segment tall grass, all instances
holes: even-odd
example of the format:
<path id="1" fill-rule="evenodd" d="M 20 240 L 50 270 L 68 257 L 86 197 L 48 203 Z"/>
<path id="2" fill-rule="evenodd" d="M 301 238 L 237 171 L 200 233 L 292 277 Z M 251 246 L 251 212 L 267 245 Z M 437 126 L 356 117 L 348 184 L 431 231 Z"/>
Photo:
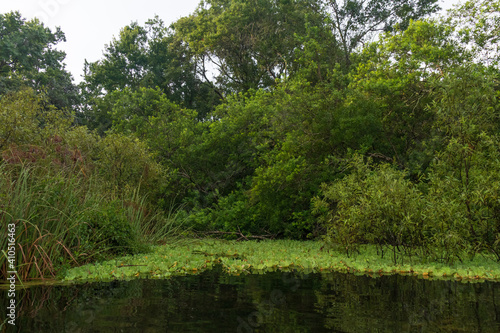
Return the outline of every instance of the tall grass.
<path id="1" fill-rule="evenodd" d="M 44 176 L 35 176 L 36 167 L 23 166 L 18 169 L 7 169 L 3 164 L 0 168 L 0 221 L 3 228 L 12 223 L 16 225 L 16 243 L 17 269 L 19 277 L 24 280 L 29 279 L 55 277 L 57 266 L 71 262 L 75 264 L 88 261 L 90 256 L 78 255 L 77 249 L 80 244 L 78 233 L 80 227 L 83 223 L 84 212 L 95 208 L 101 199 L 94 194 L 81 178 L 68 176 L 62 173 L 52 174 L 48 173 Z M 6 259 L 3 255 L 0 259 L 1 272 L 3 276 L 6 272 Z M 7 248 L 7 239 L 2 237 L 0 243 L 2 249 Z"/>
<path id="2" fill-rule="evenodd" d="M 142 238 L 147 244 L 156 244 L 162 242 L 167 242 L 172 243 L 177 241 L 179 236 L 184 230 L 183 226 L 186 219 L 182 215 L 182 207 L 177 207 L 171 206 L 168 213 L 157 209 L 148 209 L 146 201 L 147 197 L 139 195 L 139 187 L 131 192 L 128 199 L 124 200 L 124 206 L 126 210 L 128 218 L 133 228 Z"/>
<path id="3" fill-rule="evenodd" d="M 156 243 L 163 239 L 174 237 L 179 228 L 174 214 L 169 215 L 146 207 L 145 198 L 139 196 L 135 190 L 127 201 L 117 198 L 103 190 L 102 181 L 61 171 L 57 172 L 35 166 L 17 166 L 13 168 L 0 163 L 0 223 L 4 236 L 7 231 L 7 224 L 16 224 L 16 257 L 18 277 L 23 280 L 55 278 L 59 268 L 81 265 L 99 259 L 104 259 L 117 254 L 135 253 L 148 250 L 148 244 Z M 7 258 L 3 253 L 0 257 L 0 274 L 5 277 L 7 272 Z M 0 250 L 7 250 L 8 238 L 3 236 L 0 240 Z"/>

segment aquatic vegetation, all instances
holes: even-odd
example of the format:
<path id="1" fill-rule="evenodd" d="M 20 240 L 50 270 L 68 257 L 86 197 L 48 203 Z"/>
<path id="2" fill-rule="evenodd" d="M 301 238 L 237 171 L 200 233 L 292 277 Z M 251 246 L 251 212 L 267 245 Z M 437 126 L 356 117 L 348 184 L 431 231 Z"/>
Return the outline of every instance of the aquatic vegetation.
<path id="1" fill-rule="evenodd" d="M 133 254 L 149 251 L 149 244 L 156 244 L 162 241 L 175 242 L 182 222 L 173 208 L 168 214 L 156 208 L 150 208 L 144 196 L 139 193 L 139 187 L 132 189 L 130 194 L 119 196 L 103 190 L 100 177 L 80 173 L 73 174 L 67 170 L 52 170 L 48 167 L 33 165 L 8 165 L 0 161 L 0 224 L 11 230 L 12 236 L 0 239 L 1 250 L 0 255 L 0 275 L 7 276 L 9 258 L 6 252 L 14 247 L 9 243 L 15 243 L 16 259 L 15 264 L 19 280 L 24 281 L 54 279 L 62 270 L 99 260 L 108 259 L 118 255 Z"/>
<path id="2" fill-rule="evenodd" d="M 69 270 L 63 281 L 103 281 L 117 279 L 152 278 L 164 278 L 176 275 L 196 274 L 220 264 L 228 274 L 260 274 L 277 271 L 297 271 L 305 273 L 319 273 L 340 272 L 367 275 L 373 277 L 391 274 L 416 275 L 426 279 L 450 279 L 468 281 L 500 280 L 500 264 L 488 255 L 480 256 L 461 262 L 447 265 L 439 262 L 429 262 L 416 258 L 407 258 L 404 264 L 394 264 L 391 258 L 381 258 L 374 246 L 361 246 L 359 254 L 348 257 L 343 252 L 329 251 L 322 248 L 322 243 L 317 241 L 296 241 L 292 240 L 254 241 L 243 242 L 214 240 L 195 240 L 183 244 L 154 246 L 151 253 L 125 256 L 101 263 L 90 264 Z"/>

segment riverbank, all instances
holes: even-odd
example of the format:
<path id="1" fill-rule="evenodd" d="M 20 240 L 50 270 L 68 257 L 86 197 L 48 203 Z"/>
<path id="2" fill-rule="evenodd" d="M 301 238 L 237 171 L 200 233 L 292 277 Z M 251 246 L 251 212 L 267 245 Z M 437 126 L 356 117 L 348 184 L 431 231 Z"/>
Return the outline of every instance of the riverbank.
<path id="1" fill-rule="evenodd" d="M 341 272 L 367 275 L 375 277 L 391 274 L 414 275 L 427 279 L 449 279 L 465 281 L 500 281 L 500 264 L 491 257 L 477 254 L 473 259 L 451 264 L 428 262 L 418 258 L 404 258 L 403 264 L 395 264 L 387 253 L 384 258 L 377 254 L 375 247 L 361 246 L 359 254 L 348 257 L 343 253 L 322 249 L 323 243 L 316 241 L 300 241 L 284 240 L 239 242 L 218 240 L 193 240 L 180 245 L 173 246 L 167 245 L 153 247 L 152 253 L 121 257 L 101 263 L 90 264 L 68 270 L 63 278 L 65 282 L 107 281 L 116 279 L 153 278 L 164 278 L 177 275 L 196 274 L 220 263 L 228 274 L 262 274 L 268 272 L 293 270 L 305 273 L 332 272 Z"/>

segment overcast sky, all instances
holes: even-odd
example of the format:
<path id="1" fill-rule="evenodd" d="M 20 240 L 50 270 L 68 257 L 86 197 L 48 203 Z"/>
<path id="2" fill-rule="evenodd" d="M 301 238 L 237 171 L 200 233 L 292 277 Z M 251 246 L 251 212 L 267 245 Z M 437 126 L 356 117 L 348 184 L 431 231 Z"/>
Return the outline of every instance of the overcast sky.
<path id="1" fill-rule="evenodd" d="M 65 51 L 67 55 L 65 61 L 66 67 L 72 74 L 76 82 L 80 82 L 83 71 L 84 60 L 91 62 L 101 59 L 104 45 L 110 43 L 113 37 L 119 34 L 120 29 L 134 21 L 142 24 L 157 14 L 167 25 L 184 16 L 188 15 L 194 11 L 200 0 L 144 0 L 138 1 L 126 0 L 0 0 L 0 13 L 6 13 L 12 11 L 19 11 L 25 19 L 37 17 L 54 31 L 54 27 L 59 26 L 66 35 L 67 42 L 59 44 L 57 48 Z M 447 8 L 460 0 L 440 0 L 442 8 Z"/>

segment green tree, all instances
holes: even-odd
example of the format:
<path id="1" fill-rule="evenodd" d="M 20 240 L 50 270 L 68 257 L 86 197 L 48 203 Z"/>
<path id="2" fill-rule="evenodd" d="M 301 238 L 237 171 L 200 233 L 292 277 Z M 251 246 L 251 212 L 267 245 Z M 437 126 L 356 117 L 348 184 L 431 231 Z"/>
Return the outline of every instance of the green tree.
<path id="1" fill-rule="evenodd" d="M 125 89 L 137 90 L 143 88 L 159 88 L 168 99 L 184 107 L 196 109 L 201 120 L 218 103 L 218 99 L 209 85 L 205 84 L 196 78 L 195 71 L 196 66 L 186 47 L 174 39 L 171 32 L 157 16 L 146 22 L 144 26 L 134 23 L 122 29 L 118 38 L 113 40 L 105 49 L 103 59 L 92 63 L 85 63 L 85 81 L 82 85 L 83 92 L 87 103 L 84 115 L 87 119 L 83 121 L 98 129 L 101 133 L 110 127 L 111 123 L 109 106 L 106 100 L 102 100 L 106 94 Z"/>
<path id="2" fill-rule="evenodd" d="M 0 99 L 0 151 L 12 144 L 25 144 L 41 141 L 38 136 L 40 123 L 37 116 L 43 112 L 40 106 L 39 101 L 34 95 L 32 91 L 27 90 L 15 93 L 10 93 Z"/>
<path id="3" fill-rule="evenodd" d="M 351 92 L 349 102 L 352 106 L 371 110 L 372 114 L 381 123 L 381 132 L 368 153 L 377 160 L 396 162 L 401 169 L 406 169 L 416 177 L 420 173 L 425 171 L 431 161 L 434 149 L 439 149 L 440 142 L 434 128 L 435 112 L 427 107 L 435 97 L 433 93 L 439 81 L 463 62 L 470 61 L 471 55 L 452 38 L 454 31 L 452 27 L 430 21 L 412 21 L 406 30 L 396 30 L 383 36 L 380 41 L 365 48 L 359 57 L 359 63 L 352 73 Z"/>
<path id="4" fill-rule="evenodd" d="M 121 134 L 113 134 L 109 133 L 106 137 L 99 141 L 99 153 L 93 157 L 97 160 L 93 163 L 97 165 L 97 171 L 104 180 L 108 183 L 110 188 L 119 193 L 125 193 L 133 191 L 139 186 L 149 194 L 154 194 L 158 191 L 155 187 L 162 184 L 160 184 L 163 171 L 160 165 L 154 161 L 153 157 L 145 143 L 132 136 L 128 136 Z"/>
<path id="5" fill-rule="evenodd" d="M 493 0 L 484 0 L 480 1 L 466 1 L 464 4 L 455 6 L 452 10 L 450 10 L 446 19 L 446 24 L 450 26 L 456 27 L 456 34 L 455 38 L 472 50 L 475 55 L 475 61 L 486 65 L 490 65 L 498 67 L 500 59 L 500 36 L 498 32 L 500 28 L 500 2 Z"/>
<path id="6" fill-rule="evenodd" d="M 500 125 L 498 114 L 499 108 L 498 100 L 499 92 L 496 80 L 498 73 L 494 68 L 484 66 L 480 64 L 465 63 L 438 81 L 436 92 L 436 102 L 429 107 L 437 113 L 435 126 L 444 143 L 444 148 L 436 154 L 429 174 L 429 207 L 428 218 L 436 221 L 435 247 L 441 250 L 444 256 L 450 257 L 465 251 L 470 254 L 485 250 L 493 252 L 499 257 L 500 227 L 498 199 L 500 188 L 500 171 L 498 164 L 500 152 L 498 148 L 498 132 Z"/>
<path id="7" fill-rule="evenodd" d="M 71 75 L 65 69 L 64 61 L 65 53 L 54 48 L 59 43 L 65 41 L 65 35 L 58 27 L 54 33 L 36 19 L 28 21 L 22 17 L 18 11 L 0 15 L 0 96 L 12 91 L 16 91 L 25 86 L 33 88 L 36 92 L 43 92 L 47 94 L 49 103 L 59 108 L 67 108 L 72 107 L 78 103 L 77 89 L 72 83 Z"/>
<path id="8" fill-rule="evenodd" d="M 53 106 L 47 106 L 43 95 L 37 94 L 30 88 L 26 88 L 19 91 L 13 92 L 9 92 L 0 98 L 0 151 L 9 148 L 10 146 L 35 145 L 44 144 L 42 142 L 59 131 L 67 130 L 70 126 L 72 118 L 65 112 L 57 109 Z"/>
<path id="9" fill-rule="evenodd" d="M 100 99 L 98 103 L 106 103 L 105 108 L 109 111 L 108 116 L 113 129 L 105 133 L 111 135 L 118 133 L 127 137 L 134 137 L 146 144 L 152 155 L 160 164 L 170 171 L 163 176 L 167 179 L 159 185 L 158 192 L 164 196 L 164 202 L 167 206 L 173 200 L 181 200 L 194 187 L 199 189 L 203 188 L 199 179 L 201 173 L 193 171 L 206 166 L 202 164 L 206 159 L 199 150 L 203 140 L 203 134 L 210 122 L 200 122 L 195 111 L 182 108 L 168 99 L 166 95 L 158 88 L 154 89 L 142 87 L 135 90 L 128 88 L 113 91 Z M 169 184 L 170 188 L 163 188 L 162 184 Z"/>
<path id="10" fill-rule="evenodd" d="M 330 13 L 332 29 L 344 52 L 346 66 L 351 65 L 351 53 L 359 46 L 372 37 L 374 33 L 393 30 L 397 24 L 403 30 L 407 28 L 411 20 L 417 20 L 422 18 L 439 10 L 436 0 L 393 0 L 389 1 L 379 0 L 327 0 L 325 3 L 326 11 Z"/>
<path id="11" fill-rule="evenodd" d="M 188 204 L 192 207 L 205 208 L 218 203 L 219 199 L 246 186 L 247 179 L 253 172 L 256 166 L 258 156 L 265 147 L 269 140 L 268 136 L 269 117 L 271 112 L 269 94 L 264 92 L 257 92 L 258 98 L 252 98 L 251 94 L 228 97 L 226 104 L 219 106 L 212 114 L 211 120 L 197 124 L 189 123 L 188 119 L 183 120 L 178 119 L 168 124 L 169 131 L 180 134 L 171 136 L 165 142 L 173 145 L 166 149 L 170 151 L 169 158 L 174 167 L 178 170 L 189 190 L 189 194 L 185 199 L 194 200 Z"/>
<path id="12" fill-rule="evenodd" d="M 173 25 L 177 36 L 189 45 L 190 50 L 197 56 L 199 75 L 210 82 L 208 71 L 215 72 L 214 84 L 220 91 L 221 95 L 233 92 L 245 92 L 250 89 L 266 88 L 274 85 L 276 80 L 293 73 L 295 65 L 295 51 L 301 48 L 301 41 L 296 36 L 306 36 L 306 23 L 320 28 L 325 26 L 319 4 L 313 1 L 265 0 L 209 0 L 202 1 L 193 15 L 181 19 Z"/>
<path id="13" fill-rule="evenodd" d="M 323 187 L 323 197 L 314 201 L 317 212 L 322 214 L 327 225 L 329 240 L 349 249 L 363 242 L 406 247 L 420 247 L 427 256 L 450 261 L 486 251 L 493 253 L 499 258 L 500 239 L 498 197 L 499 193 L 498 104 L 498 70 L 491 58 L 483 58 L 484 50 L 464 34 L 463 27 L 449 24 L 454 21 L 446 18 L 441 20 L 411 22 L 407 30 L 390 32 L 379 42 L 366 49 L 353 76 L 352 89 L 358 93 L 348 103 L 354 105 L 361 100 L 372 104 L 385 132 L 381 138 L 394 151 L 393 164 L 398 170 L 387 166 L 365 165 L 357 161 L 355 170 L 345 178 Z M 488 11 L 470 11 L 474 17 L 464 22 L 477 22 L 479 29 L 492 13 Z M 421 167 L 420 177 L 414 177 L 415 163 Z M 383 149 L 384 144 L 373 147 Z M 376 150 L 379 155 L 384 150 Z"/>

